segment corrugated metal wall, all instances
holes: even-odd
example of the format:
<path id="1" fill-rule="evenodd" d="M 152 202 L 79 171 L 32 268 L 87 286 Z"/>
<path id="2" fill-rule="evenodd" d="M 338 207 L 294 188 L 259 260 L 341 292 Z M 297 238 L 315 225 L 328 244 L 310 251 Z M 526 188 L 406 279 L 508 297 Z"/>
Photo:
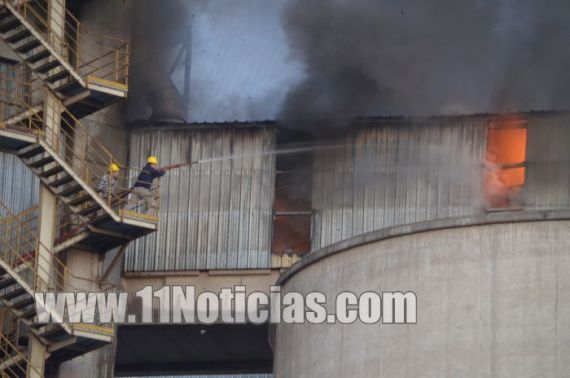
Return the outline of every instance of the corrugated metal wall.
<path id="1" fill-rule="evenodd" d="M 334 151 L 318 152 L 315 157 L 312 200 L 314 212 L 312 230 L 312 249 L 317 249 L 357 235 L 391 226 L 478 213 L 482 211 L 482 193 L 481 164 L 485 148 L 487 119 L 483 117 L 462 117 L 458 118 L 434 118 L 417 123 L 400 121 L 371 124 L 353 132 L 345 141 L 348 147 Z"/>
<path id="2" fill-rule="evenodd" d="M 525 208 L 542 209 L 565 208 L 570 207 L 570 116 L 566 114 L 556 114 L 541 113 L 529 117 L 528 124 L 526 157 L 527 161 L 526 180 L 524 191 Z"/>
<path id="3" fill-rule="evenodd" d="M 2 172 L 0 179 L 0 198 L 14 213 L 18 213 L 38 204 L 39 188 L 39 181 L 35 175 L 23 164 L 15 154 L 8 153 L 0 151 L 0 172 Z"/>
<path id="4" fill-rule="evenodd" d="M 237 127 L 225 125 L 221 128 L 193 128 L 162 130 L 136 130 L 131 133 L 129 160 L 131 166 L 142 166 L 149 154 L 157 154 L 161 165 L 225 156 L 244 155 L 240 158 L 217 161 L 171 171 L 161 181 L 161 224 L 158 232 L 131 243 L 126 258 L 126 271 L 157 271 L 214 269 L 269 268 L 271 263 L 270 253 L 271 243 L 272 208 L 274 188 L 275 156 L 263 156 L 262 153 L 272 150 L 275 144 L 275 130 L 271 127 Z"/>

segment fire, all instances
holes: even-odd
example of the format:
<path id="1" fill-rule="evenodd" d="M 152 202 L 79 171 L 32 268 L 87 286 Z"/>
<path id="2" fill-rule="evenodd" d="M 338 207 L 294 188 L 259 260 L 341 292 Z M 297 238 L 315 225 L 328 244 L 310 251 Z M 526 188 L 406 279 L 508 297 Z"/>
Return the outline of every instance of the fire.
<path id="1" fill-rule="evenodd" d="M 485 159 L 485 168 L 484 183 L 487 208 L 504 208 L 516 205 L 520 200 L 520 192 L 525 181 L 526 141 L 527 137 L 526 120 L 522 118 L 497 119 L 492 121 L 488 130 L 487 141 L 487 149 Z"/>

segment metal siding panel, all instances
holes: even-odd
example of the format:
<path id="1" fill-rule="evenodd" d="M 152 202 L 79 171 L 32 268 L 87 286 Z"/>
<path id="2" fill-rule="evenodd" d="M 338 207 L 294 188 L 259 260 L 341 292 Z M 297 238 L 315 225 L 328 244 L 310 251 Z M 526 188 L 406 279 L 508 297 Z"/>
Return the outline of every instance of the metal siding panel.
<path id="1" fill-rule="evenodd" d="M 29 168 L 26 167 L 15 154 L 0 151 L 0 170 L 2 173 L 0 181 L 0 197 L 11 209 L 14 213 L 18 213 L 38 204 L 39 186 L 39 181 Z"/>
<path id="2" fill-rule="evenodd" d="M 312 229 L 315 236 L 312 242 L 312 248 L 317 249 L 350 237 L 386 227 L 448 217 L 477 213 L 481 211 L 479 190 L 471 190 L 474 184 L 473 175 L 481 182 L 481 170 L 474 167 L 480 167 L 485 146 L 485 118 L 472 119 L 452 119 L 435 119 L 419 122 L 371 125 L 355 131 L 345 142 L 353 147 L 337 151 L 317 152 L 314 165 L 313 198 L 314 215 Z"/>
<path id="3" fill-rule="evenodd" d="M 525 207 L 532 209 L 566 208 L 570 206 L 570 184 L 569 180 L 570 164 L 570 150 L 568 146 L 570 139 L 570 117 L 566 115 L 555 115 L 531 116 L 528 123 L 527 146 L 526 156 L 527 162 L 526 181 L 524 189 Z"/>
<path id="4" fill-rule="evenodd" d="M 133 166 L 140 166 L 151 152 L 159 157 L 161 165 L 231 155 L 242 155 L 240 158 L 206 163 L 171 171 L 161 181 L 161 223 L 158 231 L 134 242 L 129 248 L 125 264 L 125 271 L 147 271 L 256 268 L 269 268 L 271 261 L 270 255 L 271 241 L 269 237 L 272 225 L 272 208 L 275 165 L 275 159 L 262 154 L 274 149 L 274 129 L 258 128 L 228 129 L 187 129 L 136 130 L 131 133 L 129 162 Z M 136 170 L 131 176 L 131 180 L 136 179 Z"/>

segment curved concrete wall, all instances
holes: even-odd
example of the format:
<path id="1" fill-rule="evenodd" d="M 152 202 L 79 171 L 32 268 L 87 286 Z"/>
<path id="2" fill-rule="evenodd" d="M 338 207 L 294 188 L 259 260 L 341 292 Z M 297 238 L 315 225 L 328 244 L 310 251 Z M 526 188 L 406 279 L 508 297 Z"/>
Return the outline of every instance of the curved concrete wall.
<path id="1" fill-rule="evenodd" d="M 535 212 L 459 219 L 390 229 L 346 241 L 314 253 L 282 276 L 283 292 L 294 291 L 306 292 L 316 290 L 326 293 L 329 301 L 341 291 L 414 291 L 417 295 L 418 325 L 365 325 L 361 323 L 350 325 L 277 325 L 275 335 L 275 377 L 564 377 L 570 370 L 570 274 L 570 213 Z"/>

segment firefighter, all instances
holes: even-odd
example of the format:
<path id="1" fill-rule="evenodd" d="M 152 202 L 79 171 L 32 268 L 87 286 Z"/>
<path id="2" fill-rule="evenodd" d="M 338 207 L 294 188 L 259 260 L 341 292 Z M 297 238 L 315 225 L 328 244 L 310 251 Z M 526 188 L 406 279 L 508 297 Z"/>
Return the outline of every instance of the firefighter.
<path id="1" fill-rule="evenodd" d="M 116 195 L 117 185 L 117 179 L 119 175 L 120 169 L 119 164 L 112 163 L 108 168 L 108 173 L 102 176 L 97 183 L 95 187 L 96 193 L 106 200 L 112 199 L 111 198 Z"/>
<path id="2" fill-rule="evenodd" d="M 142 200 L 147 206 L 147 210 L 146 214 L 150 214 L 156 216 L 158 212 L 158 205 L 153 192 L 151 189 L 154 179 L 161 177 L 166 173 L 167 169 L 165 168 L 158 168 L 158 160 L 156 156 L 149 156 L 147 160 L 147 164 L 143 167 L 138 177 L 131 190 L 131 197 L 127 203 L 126 210 L 134 210 Z"/>

